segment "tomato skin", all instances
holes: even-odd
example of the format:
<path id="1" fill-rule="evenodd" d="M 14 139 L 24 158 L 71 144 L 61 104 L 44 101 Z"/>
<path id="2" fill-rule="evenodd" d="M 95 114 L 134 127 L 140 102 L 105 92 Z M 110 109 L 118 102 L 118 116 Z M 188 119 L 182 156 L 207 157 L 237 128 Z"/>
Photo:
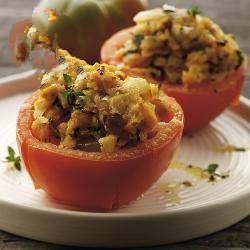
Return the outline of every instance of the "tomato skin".
<path id="1" fill-rule="evenodd" d="M 181 106 L 183 110 L 185 118 L 184 134 L 189 134 L 197 131 L 203 128 L 211 121 L 219 115 L 231 104 L 236 104 L 239 98 L 244 81 L 247 69 L 247 63 L 243 63 L 243 65 L 232 74 L 224 78 L 222 81 L 215 84 L 211 83 L 193 84 L 195 85 L 188 88 L 179 85 L 177 86 L 165 82 L 161 82 L 162 90 L 168 95 L 175 98 L 176 100 Z M 118 32 L 105 42 L 101 51 L 101 61 L 107 63 L 116 65 L 120 63 L 121 61 L 115 57 L 115 52 L 123 45 L 125 41 L 129 39 L 131 35 L 132 27 Z M 155 83 L 159 83 L 159 81 L 144 75 L 133 72 L 133 69 L 125 69 L 125 71 L 128 75 L 144 77 L 151 82 Z"/>
<path id="2" fill-rule="evenodd" d="M 185 91 L 175 88 L 166 84 L 163 91 L 176 99 L 183 109 L 185 117 L 185 122 L 184 133 L 189 134 L 197 131 L 201 129 L 207 125 L 211 121 L 219 115 L 231 104 L 237 104 L 245 78 L 245 68 L 244 67 L 236 71 L 233 75 L 226 78 L 220 83 L 220 87 L 227 85 L 228 82 L 233 82 L 233 85 L 226 88 L 218 89 L 211 89 L 199 88 L 194 90 L 192 89 Z"/>
<path id="3" fill-rule="evenodd" d="M 90 63 L 94 63 L 99 60 L 100 49 L 102 44 L 110 35 L 119 30 L 133 24 L 133 16 L 138 12 L 146 8 L 147 4 L 140 0 L 107 0 L 103 1 L 97 0 L 52 0 L 41 0 L 36 8 L 34 9 L 32 17 L 32 22 L 39 32 L 54 37 L 56 36 L 59 47 L 71 52 L 69 53 Z M 49 22 L 47 11 L 49 9 L 55 10 L 58 15 L 56 22 Z"/>
<path id="4" fill-rule="evenodd" d="M 159 133 L 152 139 L 133 148 L 120 150 L 115 153 L 92 153 L 68 149 L 61 149 L 54 144 L 42 142 L 33 137 L 30 128 L 33 117 L 32 105 L 36 97 L 36 93 L 26 101 L 22 107 L 19 113 L 17 125 L 17 139 L 21 156 L 24 163 L 36 187 L 44 190 L 55 199 L 65 204 L 76 206 L 89 211 L 109 211 L 122 205 L 134 200 L 151 186 L 163 173 L 167 168 L 176 150 L 181 138 L 183 127 L 183 114 L 179 105 L 175 102 L 173 98 L 168 98 L 174 109 L 173 119 L 161 129 Z"/>

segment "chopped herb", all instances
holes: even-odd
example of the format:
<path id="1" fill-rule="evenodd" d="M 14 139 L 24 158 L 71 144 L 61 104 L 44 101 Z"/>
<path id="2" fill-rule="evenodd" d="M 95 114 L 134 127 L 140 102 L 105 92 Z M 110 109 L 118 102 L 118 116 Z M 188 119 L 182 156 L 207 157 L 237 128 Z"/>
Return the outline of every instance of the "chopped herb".
<path id="1" fill-rule="evenodd" d="M 210 174 L 214 174 L 216 170 L 219 166 L 218 164 L 212 163 L 213 164 L 209 164 L 206 170 L 204 171 L 206 171 Z"/>
<path id="2" fill-rule="evenodd" d="M 206 171 L 209 175 L 208 178 L 209 176 L 209 181 L 212 182 L 216 181 L 217 180 L 224 179 L 228 177 L 229 177 L 229 172 L 225 173 L 220 173 L 215 171 L 218 169 L 219 165 L 214 163 L 208 165 L 207 169 L 204 170 L 205 173 Z"/>
<path id="3" fill-rule="evenodd" d="M 82 92 L 74 92 L 72 88 L 68 88 L 70 89 L 67 89 L 62 93 L 66 96 L 68 104 L 71 105 L 73 105 L 75 101 L 78 98 L 76 97 L 84 96 L 86 95 Z"/>
<path id="4" fill-rule="evenodd" d="M 6 160 L 10 163 L 12 163 L 16 170 L 21 171 L 21 161 L 20 156 L 15 156 L 15 152 L 13 148 L 10 146 L 8 146 L 8 157 L 7 155 Z"/>
<path id="5" fill-rule="evenodd" d="M 73 105 L 73 104 L 75 100 L 75 96 L 74 91 L 70 88 L 71 89 L 66 89 L 63 93 L 66 97 L 67 101 L 69 105 Z"/>
<path id="6" fill-rule="evenodd" d="M 163 10 L 165 13 L 174 12 L 176 11 L 176 8 L 173 6 L 166 4 L 164 4 L 162 8 L 163 8 Z"/>
<path id="7" fill-rule="evenodd" d="M 134 35 L 133 41 L 137 47 L 140 47 L 141 43 L 144 38 L 144 35 L 139 34 L 135 34 L 137 35 Z"/>
<path id="8" fill-rule="evenodd" d="M 238 69 L 242 64 L 244 60 L 244 58 L 243 53 L 239 50 L 237 50 L 236 53 L 238 58 L 238 62 L 235 68 L 236 69 Z"/>
<path id="9" fill-rule="evenodd" d="M 67 74 L 63 74 L 64 81 L 67 83 L 73 82 L 72 81 L 72 80 L 71 76 Z"/>
<path id="10" fill-rule="evenodd" d="M 200 6 L 195 5 L 191 7 L 191 8 L 187 10 L 188 14 L 193 16 L 194 17 L 199 14 L 202 14 L 202 12 L 200 8 L 198 7 Z"/>

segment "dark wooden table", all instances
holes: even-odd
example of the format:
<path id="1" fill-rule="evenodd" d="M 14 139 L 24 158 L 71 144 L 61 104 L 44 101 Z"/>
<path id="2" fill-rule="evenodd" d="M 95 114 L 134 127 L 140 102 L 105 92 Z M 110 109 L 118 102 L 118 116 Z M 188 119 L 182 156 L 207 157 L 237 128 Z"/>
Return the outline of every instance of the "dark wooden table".
<path id="1" fill-rule="evenodd" d="M 224 31 L 235 34 L 242 48 L 249 58 L 250 52 L 250 0 L 185 0 L 168 0 L 167 2 L 178 7 L 188 7 L 195 4 L 200 6 L 204 13 L 220 24 Z M 11 62 L 8 50 L 8 35 L 13 23 L 30 17 L 32 12 L 33 7 L 37 5 L 38 0 L 0 0 L 0 77 L 2 77 L 27 70 L 31 68 L 30 64 L 25 64 L 18 68 Z M 206 237 L 174 245 L 154 247 L 145 249 L 159 250 L 170 249 L 211 250 L 230 249 L 235 250 L 250 249 L 250 215 L 246 219 L 229 228 Z M 15 236 L 2 231 L 0 231 L 0 250 L 53 250 L 82 249 L 86 250 L 89 248 L 76 248 L 60 246 L 34 241 Z M 250 74 L 248 70 L 248 74 L 243 92 L 244 95 L 250 98 Z M 149 0 L 154 5 L 159 4 L 160 0 Z"/>

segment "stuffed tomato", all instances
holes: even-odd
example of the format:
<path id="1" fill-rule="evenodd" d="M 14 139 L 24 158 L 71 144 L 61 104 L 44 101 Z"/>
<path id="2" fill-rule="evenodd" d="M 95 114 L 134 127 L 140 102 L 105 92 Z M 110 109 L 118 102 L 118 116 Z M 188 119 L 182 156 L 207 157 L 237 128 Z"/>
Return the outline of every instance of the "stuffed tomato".
<path id="1" fill-rule="evenodd" d="M 103 64 L 88 65 L 84 62 L 70 56 L 65 51 L 59 51 L 61 64 L 48 73 L 42 76 L 40 89 L 27 99 L 20 109 L 17 124 L 17 139 L 21 156 L 26 168 L 32 179 L 36 188 L 40 188 L 44 190 L 55 199 L 62 203 L 79 207 L 89 211 L 109 211 L 134 200 L 152 185 L 163 173 L 167 168 L 179 144 L 183 128 L 183 114 L 181 108 L 174 99 L 165 95 L 157 86 L 141 78 L 127 77 L 114 66 Z"/>
<path id="2" fill-rule="evenodd" d="M 177 9 L 171 6 L 165 5 L 164 7 L 147 11 L 141 12 L 135 16 L 134 20 L 136 24 L 135 26 L 121 31 L 112 36 L 102 47 L 101 56 L 103 62 L 122 66 L 124 71 L 130 75 L 143 77 L 160 85 L 163 91 L 177 100 L 182 107 L 185 117 L 185 123 L 184 132 L 189 133 L 199 130 L 205 126 L 222 112 L 232 103 L 236 103 L 240 95 L 246 72 L 246 59 L 232 35 L 228 35 L 223 32 L 220 27 L 209 19 L 200 15 L 200 11 L 196 8 L 188 9 Z"/>

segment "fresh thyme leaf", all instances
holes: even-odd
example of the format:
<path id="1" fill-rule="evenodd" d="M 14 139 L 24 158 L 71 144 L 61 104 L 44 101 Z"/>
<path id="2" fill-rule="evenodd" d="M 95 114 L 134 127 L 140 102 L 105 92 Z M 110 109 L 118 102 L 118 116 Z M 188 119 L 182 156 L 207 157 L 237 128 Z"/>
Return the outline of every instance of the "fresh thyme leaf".
<path id="1" fill-rule="evenodd" d="M 19 171 L 21 171 L 21 166 L 20 162 L 21 162 L 20 156 L 17 156 L 15 159 L 14 164 L 15 168 Z"/>
<path id="2" fill-rule="evenodd" d="M 75 101 L 76 101 L 77 97 L 82 97 L 86 95 L 82 92 L 73 92 L 75 91 L 71 88 L 70 88 L 68 89 L 67 89 L 63 91 L 63 95 L 66 96 L 67 101 L 69 105 L 74 105 Z"/>
<path id="3" fill-rule="evenodd" d="M 188 8 L 188 12 L 187 10 L 188 14 L 193 16 L 194 17 L 199 14 L 202 14 L 202 12 L 200 8 L 198 7 L 200 6 L 195 5 L 193 6 L 189 9 Z"/>
<path id="4" fill-rule="evenodd" d="M 224 179 L 229 177 L 229 172 L 224 173 L 216 172 L 217 168 L 218 170 L 219 165 L 215 163 L 211 163 L 213 164 L 209 164 L 206 170 L 203 171 L 208 172 L 209 176 L 207 177 L 209 177 L 209 181 L 212 182 L 216 181 L 217 180 Z"/>
<path id="5" fill-rule="evenodd" d="M 72 80 L 71 76 L 67 74 L 63 74 L 64 81 L 67 83 L 73 82 L 72 81 Z"/>
<path id="6" fill-rule="evenodd" d="M 137 47 L 140 47 L 141 43 L 144 38 L 144 35 L 138 34 L 136 34 L 135 36 L 134 34 L 133 41 Z"/>
<path id="7" fill-rule="evenodd" d="M 213 164 L 209 164 L 206 170 L 204 171 L 207 171 L 210 175 L 211 173 L 211 175 L 215 173 L 216 169 L 220 166 L 218 164 L 212 163 Z"/>
<path id="8" fill-rule="evenodd" d="M 7 155 L 5 159 L 8 160 L 6 161 L 13 164 L 16 170 L 21 171 L 21 161 L 20 156 L 15 156 L 15 152 L 13 148 L 10 146 L 8 146 L 8 157 Z"/>
<path id="9" fill-rule="evenodd" d="M 71 89 L 66 89 L 63 93 L 66 97 L 67 101 L 69 105 L 73 105 L 73 104 L 75 100 L 75 95 L 74 91 L 70 88 Z"/>
<path id="10" fill-rule="evenodd" d="M 15 153 L 14 149 L 10 146 L 8 146 L 8 151 L 9 155 L 8 157 L 12 162 L 15 158 Z"/>

